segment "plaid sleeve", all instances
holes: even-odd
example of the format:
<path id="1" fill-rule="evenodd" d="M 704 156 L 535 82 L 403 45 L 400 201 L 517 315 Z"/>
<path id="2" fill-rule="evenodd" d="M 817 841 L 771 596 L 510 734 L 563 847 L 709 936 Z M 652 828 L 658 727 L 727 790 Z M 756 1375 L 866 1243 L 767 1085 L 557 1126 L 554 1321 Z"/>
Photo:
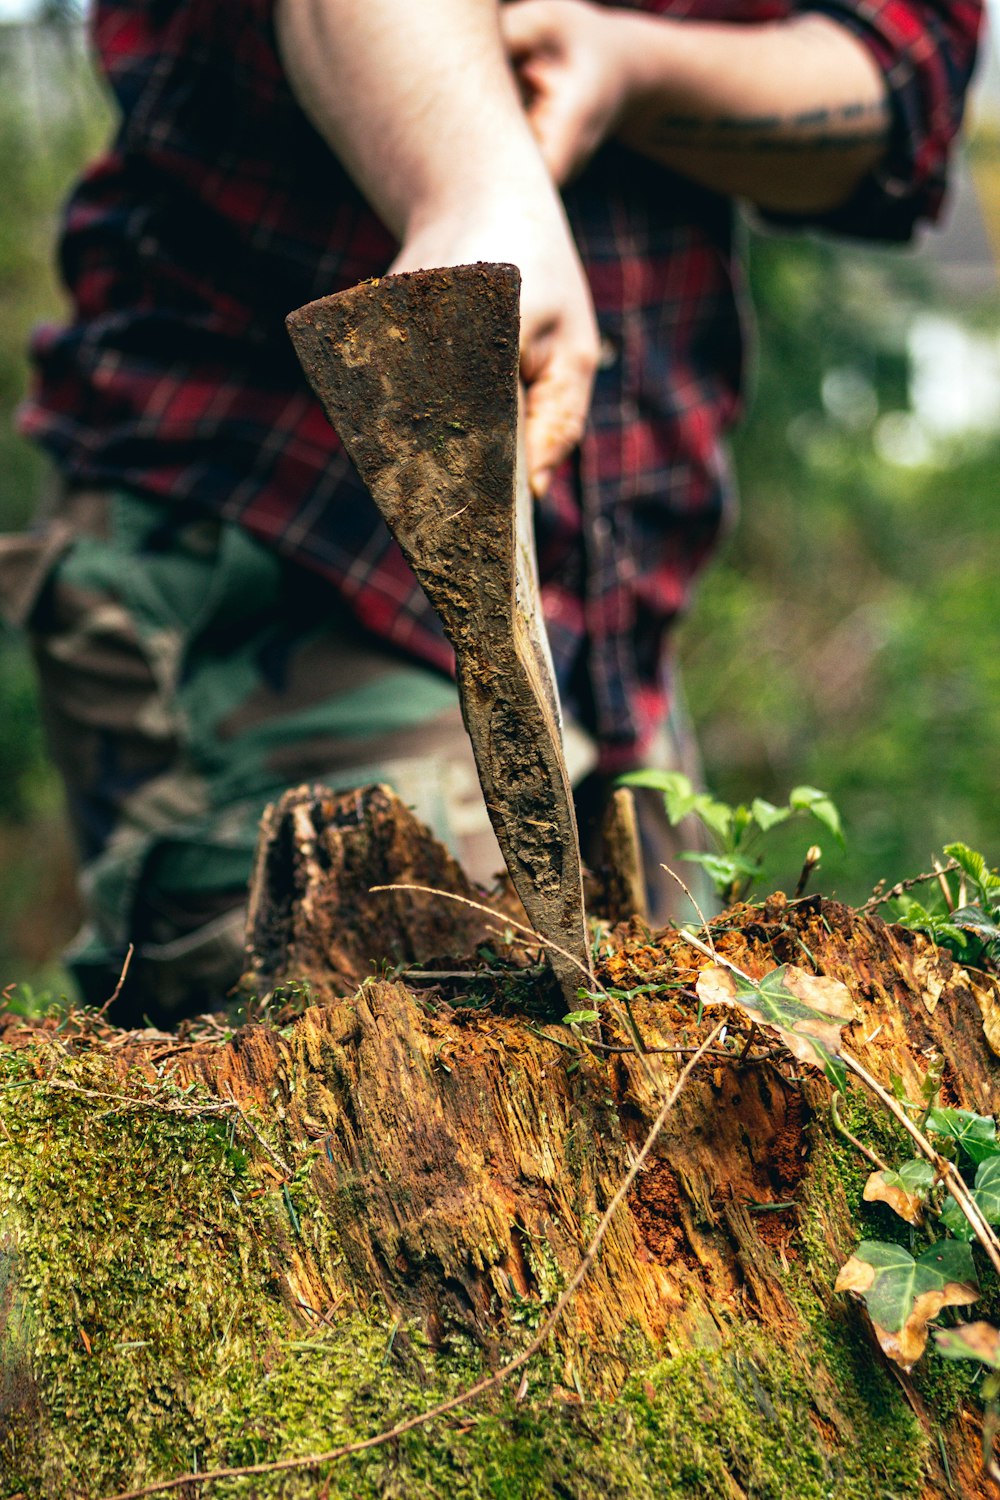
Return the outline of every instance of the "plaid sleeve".
<path id="1" fill-rule="evenodd" d="M 902 241 L 910 238 L 918 221 L 934 221 L 940 213 L 951 146 L 961 123 L 966 92 L 973 69 L 982 14 L 982 0 L 805 0 L 798 10 L 822 13 L 852 31 L 871 51 L 886 80 L 891 110 L 891 130 L 888 151 L 880 166 L 863 181 L 847 203 L 826 214 L 808 217 L 810 225 L 865 238 Z M 802 223 L 800 216 L 766 214 L 771 221 Z"/>

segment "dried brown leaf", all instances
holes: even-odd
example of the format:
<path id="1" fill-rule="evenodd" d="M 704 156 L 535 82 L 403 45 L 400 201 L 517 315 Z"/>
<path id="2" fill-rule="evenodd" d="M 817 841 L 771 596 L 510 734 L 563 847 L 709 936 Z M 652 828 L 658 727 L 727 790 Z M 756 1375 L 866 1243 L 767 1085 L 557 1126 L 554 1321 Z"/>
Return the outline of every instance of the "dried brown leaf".
<path id="1" fill-rule="evenodd" d="M 965 1305 L 977 1299 L 975 1289 L 963 1283 L 950 1283 L 940 1290 L 930 1290 L 915 1298 L 912 1311 L 906 1322 L 898 1332 L 892 1332 L 882 1327 L 872 1318 L 872 1326 L 883 1353 L 908 1372 L 924 1352 L 928 1339 L 928 1325 L 945 1306 Z"/>

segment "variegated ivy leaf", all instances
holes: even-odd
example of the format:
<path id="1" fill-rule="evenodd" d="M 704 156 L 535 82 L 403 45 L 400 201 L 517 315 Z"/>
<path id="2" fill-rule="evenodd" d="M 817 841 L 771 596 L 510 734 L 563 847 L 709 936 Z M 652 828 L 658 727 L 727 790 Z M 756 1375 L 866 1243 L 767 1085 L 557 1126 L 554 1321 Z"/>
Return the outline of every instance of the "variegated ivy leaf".
<path id="1" fill-rule="evenodd" d="M 757 982 L 721 966 L 710 966 L 700 973 L 696 987 L 699 998 L 706 1005 L 720 1004 L 737 1005 L 755 1022 L 778 1032 L 783 1042 L 800 1061 L 820 1067 L 833 1086 L 843 1092 L 846 1085 L 846 1071 L 839 1059 L 842 1027 L 853 1018 L 853 1003 L 847 987 L 838 981 L 815 976 L 792 965 L 782 965 Z"/>
<path id="2" fill-rule="evenodd" d="M 1000 1330 L 986 1322 L 981 1321 L 933 1331 L 937 1352 L 948 1359 L 976 1361 L 1000 1372 Z"/>
<path id="3" fill-rule="evenodd" d="M 1000 1143 L 997 1139 L 995 1119 L 967 1110 L 950 1107 L 935 1107 L 930 1110 L 926 1122 L 926 1130 L 956 1140 L 968 1158 L 977 1165 L 992 1156 L 1000 1154 Z"/>
<path id="4" fill-rule="evenodd" d="M 923 1207 L 934 1184 L 935 1174 L 931 1164 L 921 1159 L 912 1159 L 903 1163 L 898 1170 L 875 1171 L 868 1177 L 863 1194 L 865 1201 L 881 1201 L 889 1205 L 898 1215 L 911 1224 L 917 1224 L 922 1217 Z"/>
<path id="5" fill-rule="evenodd" d="M 968 1304 L 978 1299 L 978 1285 L 970 1246 L 955 1240 L 941 1240 L 915 1259 L 899 1245 L 864 1240 L 837 1276 L 835 1291 L 852 1291 L 863 1297 L 879 1344 L 888 1357 L 905 1369 L 910 1369 L 926 1348 L 929 1322 L 946 1306 Z"/>
<path id="6" fill-rule="evenodd" d="M 1000 1224 L 1000 1155 L 994 1155 L 983 1161 L 978 1167 L 974 1186 L 969 1192 L 987 1223 L 993 1225 Z M 941 1220 L 957 1238 L 970 1241 L 975 1237 L 974 1231 L 957 1202 L 950 1198 L 941 1211 Z"/>

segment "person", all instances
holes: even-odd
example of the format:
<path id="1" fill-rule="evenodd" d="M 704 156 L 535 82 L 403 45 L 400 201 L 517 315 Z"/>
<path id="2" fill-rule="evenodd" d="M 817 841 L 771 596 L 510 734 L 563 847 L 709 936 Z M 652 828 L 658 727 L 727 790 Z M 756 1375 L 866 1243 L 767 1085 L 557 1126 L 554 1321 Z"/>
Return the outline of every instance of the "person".
<path id="1" fill-rule="evenodd" d="M 305 384 L 282 329 L 288 310 L 376 274 L 485 260 L 517 263 L 522 273 L 521 368 L 546 620 L 567 715 L 572 766 L 599 804 L 614 774 L 670 755 L 670 632 L 727 521 L 732 496 L 723 438 L 740 409 L 743 358 L 734 199 L 746 199 L 774 222 L 897 241 L 936 215 L 975 53 L 980 6 L 968 0 L 648 0 L 624 8 L 580 0 L 438 0 L 426 7 L 395 0 L 97 0 L 93 38 L 122 115 L 113 144 L 76 187 L 67 207 L 59 261 L 73 304 L 68 321 L 34 338 L 35 382 L 20 425 L 53 456 L 61 483 L 33 534 L 7 543 L 0 574 L 6 611 L 31 631 L 45 719 L 79 842 L 88 924 L 69 960 L 87 1001 L 108 998 L 130 942 L 136 954 L 115 1016 L 168 1021 L 215 1004 L 240 971 L 243 899 L 259 811 L 286 785 L 315 778 L 340 787 L 387 779 L 481 871 L 492 857 L 439 626 Z"/>

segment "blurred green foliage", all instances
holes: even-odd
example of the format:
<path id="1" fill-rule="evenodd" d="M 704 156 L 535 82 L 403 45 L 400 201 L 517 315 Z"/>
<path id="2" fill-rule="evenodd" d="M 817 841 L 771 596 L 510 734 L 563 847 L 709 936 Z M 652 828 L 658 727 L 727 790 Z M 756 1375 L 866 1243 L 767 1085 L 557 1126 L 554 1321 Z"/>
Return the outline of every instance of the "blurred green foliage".
<path id="1" fill-rule="evenodd" d="M 735 449 L 742 496 L 742 519 L 683 631 L 681 654 L 712 790 L 729 801 L 778 797 L 791 782 L 804 780 L 827 791 L 841 811 L 848 843 L 843 853 L 828 839 L 819 887 L 853 901 L 863 899 L 877 879 L 917 873 L 946 842 L 961 839 L 995 859 L 1000 846 L 996 759 L 1000 733 L 1000 604 L 997 511 L 1000 429 L 939 433 L 931 392 L 911 409 L 913 329 L 918 325 L 969 345 L 970 358 L 993 348 L 1000 371 L 1000 302 L 958 307 L 933 287 L 927 266 L 899 252 L 761 237 L 751 242 L 750 277 L 759 330 L 755 397 Z M 785 849 L 767 863 L 771 879 L 789 888 L 801 862 L 801 835 L 789 834 Z"/>
<path id="2" fill-rule="evenodd" d="M 45 467 L 41 456 L 15 435 L 11 416 L 23 394 L 27 376 L 25 349 L 31 326 L 60 307 L 52 253 L 57 207 L 71 178 L 107 131 L 108 110 L 83 54 L 78 27 L 55 22 L 42 26 L 0 26 L 0 73 L 6 85 L 0 95 L 0 383 L 0 530 L 17 530 L 29 520 L 44 482 Z M 61 795 L 56 777 L 45 758 L 29 657 L 22 640 L 0 627 L 0 985 L 24 977 L 61 987 L 56 955 L 77 922 L 70 855 L 60 816 Z"/>
<path id="3" fill-rule="evenodd" d="M 1000 848 L 1000 806 L 995 765 L 1000 733 L 1000 601 L 996 512 L 1000 434 L 986 432 L 930 442 L 910 408 L 910 329 L 929 308 L 1000 338 L 1000 306 L 947 308 L 907 256 L 798 240 L 752 238 L 748 261 L 759 330 L 752 416 L 736 443 L 743 516 L 682 634 L 681 657 L 713 791 L 730 802 L 783 798 L 788 786 L 805 781 L 827 790 L 842 811 L 847 839 L 844 853 L 830 839 L 818 885 L 850 899 L 862 899 L 874 882 L 926 869 L 931 852 L 958 838 L 996 859 Z M 0 28 L 0 65 L 7 85 L 0 100 L 0 522 L 3 531 L 24 525 L 45 477 L 42 461 L 12 432 L 11 415 L 26 383 L 24 349 L 31 324 L 59 310 L 51 249 L 58 203 L 69 181 L 108 129 L 108 107 L 86 68 L 73 27 Z M 60 820 L 58 787 L 43 755 L 29 663 L 21 642 L 0 634 L 0 980 L 51 981 L 56 954 L 76 922 L 70 854 Z M 779 828 L 765 875 L 787 888 L 794 885 L 803 852 L 803 834 Z"/>

